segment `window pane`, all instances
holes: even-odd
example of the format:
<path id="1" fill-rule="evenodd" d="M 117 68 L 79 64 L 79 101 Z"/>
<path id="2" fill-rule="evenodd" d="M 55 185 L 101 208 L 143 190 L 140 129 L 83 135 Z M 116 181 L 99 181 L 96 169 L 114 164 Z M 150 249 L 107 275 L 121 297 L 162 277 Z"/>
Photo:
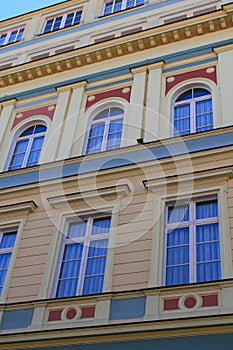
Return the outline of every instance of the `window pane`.
<path id="1" fill-rule="evenodd" d="M 69 238 L 73 238 L 84 237 L 86 232 L 87 223 L 84 220 L 83 222 L 70 224 L 69 227 L 68 236 Z"/>
<path id="2" fill-rule="evenodd" d="M 199 88 L 195 88 L 194 91 L 194 98 L 195 98 L 208 95 L 211 93 L 205 89 Z"/>
<path id="3" fill-rule="evenodd" d="M 189 228 L 187 227 L 185 228 L 181 228 L 173 230 L 168 232 L 167 239 L 167 246 L 170 247 L 180 246 L 189 244 Z"/>
<path id="4" fill-rule="evenodd" d="M 110 108 L 109 116 L 113 117 L 112 116 L 122 115 L 123 114 L 123 110 L 122 110 L 119 108 Z"/>
<path id="5" fill-rule="evenodd" d="M 207 263 L 197 264 L 197 282 L 201 282 L 212 281 L 221 279 L 221 266 L 220 262 L 213 262 L 211 263 Z"/>
<path id="6" fill-rule="evenodd" d="M 116 12 L 121 10 L 122 8 L 122 0 L 115 0 L 114 10 L 112 11 Z"/>
<path id="7" fill-rule="evenodd" d="M 48 20 L 45 27 L 44 32 L 45 33 L 50 32 L 52 29 L 53 21 L 55 20 L 51 19 L 53 20 Z"/>
<path id="8" fill-rule="evenodd" d="M 7 248 L 13 248 L 15 242 L 16 236 L 16 232 L 12 232 L 10 233 L 4 233 L 0 244 L 0 249 Z"/>
<path id="9" fill-rule="evenodd" d="M 82 11 L 78 11 L 77 13 L 76 11 L 74 22 L 73 24 L 79 24 L 81 20 Z"/>
<path id="10" fill-rule="evenodd" d="M 78 278 L 74 279 L 72 279 L 62 280 L 60 281 L 58 287 L 57 296 L 58 298 L 63 297 L 75 296 L 76 294 L 78 282 Z"/>
<path id="11" fill-rule="evenodd" d="M 18 31 L 16 30 L 17 31 L 12 31 L 8 40 L 8 43 L 12 43 L 15 42 Z"/>
<path id="12" fill-rule="evenodd" d="M 190 133 L 190 104 L 185 104 L 187 105 L 175 106 L 174 111 L 174 133 L 176 134 L 184 135 Z"/>
<path id="13" fill-rule="evenodd" d="M 168 223 L 173 223 L 178 222 L 176 223 L 187 221 L 189 221 L 189 206 L 187 205 L 183 205 L 185 206 L 169 207 L 168 210 Z"/>
<path id="14" fill-rule="evenodd" d="M 22 38 L 24 30 L 24 28 L 23 28 L 19 30 L 18 33 L 16 40 L 16 41 L 20 41 Z"/>
<path id="15" fill-rule="evenodd" d="M 7 253 L 3 254 L 0 254 L 0 270 L 4 270 L 7 269 L 10 261 L 11 255 L 11 253 Z"/>
<path id="16" fill-rule="evenodd" d="M 196 219 L 201 219 L 205 218 L 218 217 L 218 209 L 217 200 L 213 200 L 213 201 L 204 202 L 200 202 L 196 203 Z"/>
<path id="17" fill-rule="evenodd" d="M 114 2 L 110 2 L 106 3 L 105 7 L 104 14 L 105 15 L 112 13 L 113 3 Z"/>
<path id="18" fill-rule="evenodd" d="M 181 266 L 171 267 L 167 268 L 166 275 L 166 285 L 189 284 L 189 266 L 187 265 L 183 265 L 185 266 Z"/>
<path id="19" fill-rule="evenodd" d="M 53 30 L 56 30 L 60 28 L 62 20 L 62 15 L 61 17 L 57 17 L 55 20 L 53 27 Z"/>
<path id="20" fill-rule="evenodd" d="M 184 101 L 190 99 L 192 99 L 192 90 L 189 90 L 185 92 L 180 95 L 176 100 L 177 102 L 180 101 Z"/>
<path id="21" fill-rule="evenodd" d="M 34 134 L 45 132 L 46 132 L 46 126 L 42 125 L 36 125 L 36 127 L 34 129 Z"/>
<path id="22" fill-rule="evenodd" d="M 214 241 L 219 240 L 219 227 L 218 223 L 214 223 L 216 224 L 212 224 L 198 225 L 196 229 L 196 241 L 197 243 Z"/>
<path id="23" fill-rule="evenodd" d="M 6 44 L 5 43 L 5 41 L 7 34 L 2 34 L 0 37 L 0 45 Z"/>
<path id="24" fill-rule="evenodd" d="M 35 126 L 33 126 L 28 128 L 19 136 L 22 137 L 32 135 L 34 132 Z"/>
<path id="25" fill-rule="evenodd" d="M 111 218 L 97 218 L 99 219 L 94 219 L 93 222 L 91 235 L 95 235 L 100 234 L 109 233 L 110 228 Z"/>
<path id="26" fill-rule="evenodd" d="M 74 13 L 70 13 L 72 14 L 68 14 L 66 18 L 65 25 L 64 24 L 65 27 L 70 26 L 72 25 L 74 16 Z"/>

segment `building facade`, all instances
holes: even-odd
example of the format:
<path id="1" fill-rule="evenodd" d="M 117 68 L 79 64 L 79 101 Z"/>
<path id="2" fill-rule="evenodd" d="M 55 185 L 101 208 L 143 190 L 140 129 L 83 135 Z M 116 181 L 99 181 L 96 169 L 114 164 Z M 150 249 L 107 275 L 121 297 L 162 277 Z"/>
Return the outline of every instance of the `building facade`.
<path id="1" fill-rule="evenodd" d="M 201 349 L 233 348 L 233 157 L 233 93 L 231 87 L 233 76 L 233 2 L 220 0 L 111 0 L 68 0 L 61 3 L 0 22 L 0 295 L 0 349 L 102 350 L 131 349 Z"/>

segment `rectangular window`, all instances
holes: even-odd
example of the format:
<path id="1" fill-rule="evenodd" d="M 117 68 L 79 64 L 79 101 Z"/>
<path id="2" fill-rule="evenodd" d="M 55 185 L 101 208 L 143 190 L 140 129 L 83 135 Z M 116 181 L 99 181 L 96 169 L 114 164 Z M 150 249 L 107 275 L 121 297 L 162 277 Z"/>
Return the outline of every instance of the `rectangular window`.
<path id="1" fill-rule="evenodd" d="M 71 223 L 70 222 L 64 244 L 64 248 L 59 277 L 56 296 L 59 298 L 62 297 L 68 297 L 78 295 L 84 295 L 101 293 L 102 292 L 108 246 L 108 240 L 110 228 L 111 217 L 90 217 L 77 222 Z"/>
<path id="2" fill-rule="evenodd" d="M 15 231 L 0 231 L 0 295 L 1 295 L 5 280 L 12 253 L 14 246 L 14 245 L 16 238 L 17 232 Z"/>
<path id="3" fill-rule="evenodd" d="M 1 46 L 12 43 L 21 41 L 23 35 L 24 29 L 25 28 L 21 28 L 19 29 L 15 29 L 17 30 L 10 31 L 6 33 L 0 34 L 0 46 Z"/>
<path id="4" fill-rule="evenodd" d="M 221 279 L 220 243 L 219 229 L 218 208 L 217 198 L 204 200 L 194 200 L 189 203 L 172 205 L 168 205 L 166 209 L 166 222 L 165 233 L 166 237 L 165 264 L 165 285 L 171 285 L 188 284 L 188 283 L 212 281 Z"/>
<path id="5" fill-rule="evenodd" d="M 81 9 L 80 11 L 75 11 L 70 13 L 55 17 L 46 21 L 43 33 L 46 33 L 54 31 L 59 29 L 64 28 L 78 24 L 80 24 L 82 13 Z"/>
<path id="6" fill-rule="evenodd" d="M 132 8 L 144 4 L 144 0 L 113 0 L 111 1 L 107 1 L 105 2 L 104 11 L 104 15 L 106 15 L 120 11 L 126 9 Z"/>

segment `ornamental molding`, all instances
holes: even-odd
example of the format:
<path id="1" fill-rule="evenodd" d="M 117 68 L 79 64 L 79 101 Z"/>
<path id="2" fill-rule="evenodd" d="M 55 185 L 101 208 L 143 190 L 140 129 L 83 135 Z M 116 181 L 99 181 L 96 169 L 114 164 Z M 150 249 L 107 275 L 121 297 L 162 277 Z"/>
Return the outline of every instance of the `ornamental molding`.
<path id="1" fill-rule="evenodd" d="M 233 5 L 230 4 L 223 7 L 223 9 L 212 13 L 187 19 L 182 21 L 148 29 L 140 32 L 117 38 L 113 40 L 84 47 L 59 55 L 51 56 L 38 62 L 30 62 L 26 63 L 21 66 L 17 66 L 7 69 L 7 73 L 2 75 L 0 79 L 0 87 L 5 87 L 47 76 L 81 67 L 115 58 L 123 57 L 127 55 L 174 43 L 191 38 L 197 38 L 203 35 L 228 29 L 233 27 Z"/>

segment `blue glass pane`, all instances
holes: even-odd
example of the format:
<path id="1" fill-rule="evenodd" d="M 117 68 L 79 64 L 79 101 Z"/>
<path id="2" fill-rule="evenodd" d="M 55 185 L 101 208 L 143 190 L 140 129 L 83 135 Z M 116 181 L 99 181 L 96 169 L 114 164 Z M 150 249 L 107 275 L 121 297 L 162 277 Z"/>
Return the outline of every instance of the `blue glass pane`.
<path id="1" fill-rule="evenodd" d="M 83 222 L 73 223 L 69 225 L 68 237 L 71 238 L 84 237 L 86 232 L 87 223 L 84 220 Z"/>
<path id="2" fill-rule="evenodd" d="M 81 260 L 72 260 L 74 261 L 64 262 L 63 261 L 61 272 L 60 279 L 68 278 L 77 277 L 79 276 L 79 272 L 81 263 Z"/>
<path id="3" fill-rule="evenodd" d="M 22 137 L 32 135 L 34 132 L 35 126 L 33 126 L 28 128 L 19 136 Z"/>
<path id="4" fill-rule="evenodd" d="M 8 266 L 10 261 L 11 255 L 11 253 L 7 253 L 5 254 L 0 254 L 0 270 L 3 269 L 7 269 Z"/>
<path id="5" fill-rule="evenodd" d="M 211 262 L 209 263 L 197 264 L 197 282 L 203 282 L 207 281 L 220 280 L 221 278 L 221 266 L 220 262 Z"/>
<path id="6" fill-rule="evenodd" d="M 111 117 L 119 115 L 122 115 L 123 114 L 123 110 L 119 108 L 110 108 L 110 113 L 109 114 Z"/>
<path id="7" fill-rule="evenodd" d="M 136 1 L 132 0 L 127 0 L 126 8 L 130 8 L 134 7 L 134 2 Z"/>
<path id="8" fill-rule="evenodd" d="M 105 7 L 104 14 L 105 15 L 112 13 L 113 3 L 114 2 L 110 2 L 106 3 Z"/>
<path id="9" fill-rule="evenodd" d="M 45 127 L 47 126 L 41 125 L 36 125 L 35 129 L 34 130 L 34 134 L 45 132 L 47 128 Z"/>
<path id="10" fill-rule="evenodd" d="M 196 227 L 196 241 L 197 243 L 214 241 L 219 240 L 219 230 L 218 223 L 214 223 L 216 224 L 211 224 L 201 225 Z"/>
<path id="11" fill-rule="evenodd" d="M 6 275 L 7 271 L 6 269 L 4 270 L 0 270 L 0 286 L 3 287 Z"/>
<path id="12" fill-rule="evenodd" d="M 109 133 L 119 132 L 120 131 L 121 133 L 122 128 L 122 124 L 123 120 L 121 119 L 116 119 L 118 120 L 114 120 L 110 122 L 109 131 Z"/>
<path id="13" fill-rule="evenodd" d="M 21 154 L 17 154 L 12 157 L 11 163 L 9 169 L 13 170 L 14 169 L 20 169 L 22 165 L 24 159 L 24 155 L 26 154 L 22 153 Z"/>
<path id="14" fill-rule="evenodd" d="M 213 201 L 204 202 L 200 202 L 196 203 L 196 219 L 201 219 L 205 218 L 218 217 L 218 207 L 217 200 L 213 200 Z"/>
<path id="15" fill-rule="evenodd" d="M 196 253 L 196 258 L 197 262 L 217 261 L 221 260 L 220 259 L 220 255 L 219 242 L 210 242 L 212 243 L 207 243 L 197 244 Z"/>
<path id="16" fill-rule="evenodd" d="M 28 144 L 29 140 L 21 140 L 23 141 L 18 141 L 15 148 L 14 153 L 19 153 L 26 152 L 26 151 Z"/>
<path id="17" fill-rule="evenodd" d="M 64 254 L 63 261 L 67 261 L 81 259 L 83 250 L 83 244 L 79 243 L 74 244 L 66 245 Z"/>
<path id="18" fill-rule="evenodd" d="M 92 241 L 90 244 L 90 245 L 88 253 L 88 257 L 105 256 L 107 254 L 108 240 L 99 240 L 97 241 Z"/>
<path id="19" fill-rule="evenodd" d="M 103 119 L 108 117 L 109 111 L 109 109 L 105 109 L 107 110 L 102 111 L 98 114 L 97 115 L 94 119 L 95 120 Z"/>
<path id="20" fill-rule="evenodd" d="M 197 101 L 196 104 L 196 114 L 202 114 L 210 112 L 212 112 L 212 100 L 211 98 L 209 99 L 204 100 L 200 101 Z"/>
<path id="21" fill-rule="evenodd" d="M 102 291 L 104 276 L 94 276 L 92 277 L 86 277 L 84 281 L 83 294 L 83 295 L 94 294 L 101 293 Z"/>
<path id="22" fill-rule="evenodd" d="M 194 98 L 208 95 L 210 94 L 209 91 L 206 90 L 201 88 L 195 88 L 194 91 Z"/>
<path id="23" fill-rule="evenodd" d="M 82 11 L 78 11 L 77 13 L 76 11 L 75 18 L 73 24 L 79 24 L 81 20 Z"/>
<path id="24" fill-rule="evenodd" d="M 185 205 L 183 206 L 169 207 L 168 210 L 168 223 L 173 223 L 178 222 L 176 223 L 182 222 L 189 221 L 189 206 L 187 205 Z"/>
<path id="25" fill-rule="evenodd" d="M 67 27 L 72 25 L 74 16 L 74 13 L 69 13 L 71 14 L 68 14 L 66 18 L 65 25 L 63 26 Z"/>
<path id="26" fill-rule="evenodd" d="M 23 35 L 24 29 L 23 28 L 19 30 L 18 33 L 16 40 L 16 41 L 20 41 L 21 40 Z"/>
<path id="27" fill-rule="evenodd" d="M 0 46 L 4 44 L 5 42 L 5 41 L 7 34 L 2 34 L 0 37 Z"/>
<path id="28" fill-rule="evenodd" d="M 90 136 L 88 137 L 91 137 L 102 136 L 104 132 L 105 124 L 106 123 L 100 123 L 102 124 L 97 124 L 92 126 L 90 132 Z"/>
<path id="29" fill-rule="evenodd" d="M 8 43 L 12 43 L 15 42 L 17 35 L 18 31 L 16 30 L 17 31 L 12 31 L 8 41 Z"/>
<path id="30" fill-rule="evenodd" d="M 103 140 L 102 135 L 101 137 L 89 138 L 89 140 L 87 150 L 87 154 L 96 153 L 101 151 L 102 147 L 102 138 Z"/>
<path id="31" fill-rule="evenodd" d="M 122 8 L 122 0 L 115 0 L 114 10 L 112 11 L 116 12 L 121 10 Z"/>
<path id="32" fill-rule="evenodd" d="M 59 29 L 62 21 L 62 15 L 61 17 L 57 17 L 55 20 L 53 28 L 53 30 L 55 30 Z"/>
<path id="33" fill-rule="evenodd" d="M 64 297 L 75 296 L 76 294 L 78 282 L 78 278 L 74 279 L 66 280 L 61 280 L 59 283 L 58 288 L 57 295 L 58 299 L 60 297 Z"/>
<path id="34" fill-rule="evenodd" d="M 180 247 L 172 248 L 168 248 L 167 251 L 167 266 L 178 265 L 184 264 L 188 264 L 189 262 L 189 245 Z"/>
<path id="35" fill-rule="evenodd" d="M 185 92 L 179 96 L 176 100 L 177 102 L 179 101 L 183 101 L 187 100 L 192 99 L 192 90 L 189 90 Z"/>
<path id="36" fill-rule="evenodd" d="M 166 271 L 166 285 L 170 285 L 187 284 L 189 283 L 189 266 L 187 265 L 183 265 L 185 266 L 168 267 Z"/>
<path id="37" fill-rule="evenodd" d="M 48 20 L 45 27 L 44 32 L 45 33 L 50 32 L 52 30 L 53 20 Z"/>
<path id="38" fill-rule="evenodd" d="M 104 275 L 106 260 L 106 256 L 102 256 L 104 257 L 92 258 L 88 258 L 86 270 L 86 276 L 99 275 L 101 274 Z"/>
<path id="39" fill-rule="evenodd" d="M 12 248 L 14 245 L 16 237 L 17 232 L 13 232 L 9 233 L 5 233 L 2 238 L 0 245 L 0 249 L 5 248 Z"/>
<path id="40" fill-rule="evenodd" d="M 144 4 L 144 0 L 136 0 L 136 5 L 140 5 Z"/>
<path id="41" fill-rule="evenodd" d="M 170 247 L 180 246 L 189 244 L 189 228 L 187 227 L 185 228 L 179 228 L 168 232 L 167 239 L 167 246 Z"/>
<path id="42" fill-rule="evenodd" d="M 109 218 L 98 218 L 93 220 L 92 232 L 90 233 L 93 235 L 99 234 L 108 233 L 110 229 L 111 220 L 110 216 Z"/>

